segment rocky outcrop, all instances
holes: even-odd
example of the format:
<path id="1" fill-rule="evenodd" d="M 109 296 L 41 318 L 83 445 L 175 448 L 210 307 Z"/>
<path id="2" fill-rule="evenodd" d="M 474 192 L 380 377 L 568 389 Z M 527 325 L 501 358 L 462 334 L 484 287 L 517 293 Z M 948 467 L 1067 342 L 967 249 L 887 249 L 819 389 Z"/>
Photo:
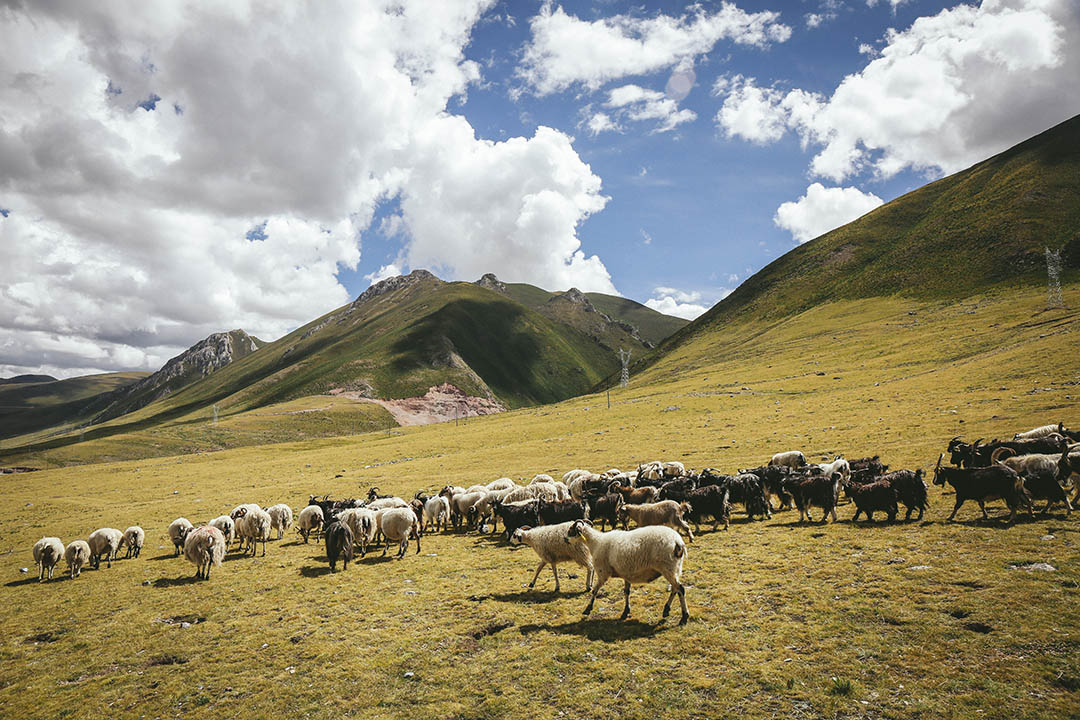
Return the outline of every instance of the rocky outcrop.
<path id="1" fill-rule="evenodd" d="M 507 294 L 507 286 L 492 273 L 486 273 L 474 284 L 503 294 Z"/>
<path id="2" fill-rule="evenodd" d="M 427 270 L 419 269 L 413 271 L 408 275 L 391 277 L 374 284 L 357 297 L 357 298 L 349 307 L 354 308 L 378 297 L 394 291 L 424 283 L 442 284 L 442 281 Z"/>

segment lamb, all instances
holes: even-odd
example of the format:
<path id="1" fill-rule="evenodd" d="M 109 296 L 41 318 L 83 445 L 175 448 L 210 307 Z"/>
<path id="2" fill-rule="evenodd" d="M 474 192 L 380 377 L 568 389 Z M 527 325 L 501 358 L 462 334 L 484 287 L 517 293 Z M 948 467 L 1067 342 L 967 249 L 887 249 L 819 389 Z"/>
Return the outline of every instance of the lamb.
<path id="1" fill-rule="evenodd" d="M 516 529 L 510 539 L 512 545 L 524 544 L 532 548 L 540 560 L 533 578 L 528 587 L 533 589 L 541 571 L 547 565 L 551 565 L 555 579 L 555 593 L 560 591 L 557 563 L 571 561 L 587 570 L 586 591 L 591 590 L 594 571 L 591 557 L 587 545 L 579 543 L 568 543 L 564 540 L 572 522 L 565 522 L 536 528 L 524 527 Z"/>
<path id="2" fill-rule="evenodd" d="M 310 534 L 314 529 L 316 543 L 319 543 L 320 532 L 324 519 L 324 514 L 322 508 L 317 505 L 307 505 L 300 513 L 297 520 L 298 529 L 304 540 L 305 544 L 308 543 Z"/>
<path id="3" fill-rule="evenodd" d="M 142 548 L 145 542 L 145 532 L 140 526 L 131 526 L 124 531 L 120 546 L 121 548 L 126 544 L 128 548 L 125 558 L 139 557 Z"/>
<path id="4" fill-rule="evenodd" d="M 168 535 L 175 548 L 175 555 L 179 557 L 184 544 L 186 534 L 191 531 L 194 527 L 190 521 L 185 518 L 181 517 L 174 520 L 168 527 Z"/>
<path id="5" fill-rule="evenodd" d="M 365 508 L 344 509 L 336 518 L 348 526 L 352 534 L 354 543 L 360 548 L 362 557 L 366 555 L 368 545 L 374 540 L 377 528 L 376 512 Z"/>
<path id="6" fill-rule="evenodd" d="M 184 557 L 198 568 L 195 578 L 209 580 L 211 566 L 220 567 L 226 551 L 226 544 L 224 535 L 216 526 L 206 525 L 187 532 L 184 545 Z"/>
<path id="7" fill-rule="evenodd" d="M 262 541 L 262 556 L 265 556 L 265 543 L 270 534 L 271 522 L 270 515 L 259 506 L 255 506 L 251 508 L 245 507 L 240 509 L 232 516 L 236 522 L 237 534 L 248 541 L 251 555 L 255 556 L 257 543 Z"/>
<path id="8" fill-rule="evenodd" d="M 336 572 L 336 565 L 339 555 L 343 561 L 343 570 L 347 570 L 348 562 L 353 558 L 354 535 L 348 524 L 342 521 L 341 516 L 332 519 L 325 529 L 325 546 L 331 572 Z"/>
<path id="9" fill-rule="evenodd" d="M 625 606 L 620 619 L 624 620 L 630 615 L 629 598 L 631 584 L 647 583 L 663 575 L 670 585 L 671 590 L 663 611 L 663 617 L 668 617 L 674 596 L 678 593 L 682 611 L 680 625 L 685 625 L 689 618 L 685 597 L 685 589 L 680 580 L 686 548 L 678 533 L 667 527 L 646 527 L 628 531 L 615 530 L 605 533 L 597 531 L 583 521 L 574 521 L 566 533 L 566 542 L 586 544 L 593 559 L 595 579 L 590 600 L 583 613 L 586 617 L 591 613 L 598 593 L 611 576 L 624 579 Z"/>
<path id="10" fill-rule="evenodd" d="M 35 563 L 39 566 L 39 582 L 52 579 L 55 567 L 61 558 L 65 556 L 65 548 L 59 538 L 53 537 L 44 537 L 38 540 L 33 547 L 33 555 Z"/>
<path id="11" fill-rule="evenodd" d="M 436 496 L 428 499 L 424 504 L 424 525 L 427 530 L 430 530 L 433 523 L 436 531 L 444 528 L 450 517 L 450 504 L 446 497 L 442 496 Z"/>
<path id="12" fill-rule="evenodd" d="M 71 579 L 73 580 L 81 575 L 81 569 L 89 562 L 90 556 L 90 549 L 88 543 L 83 540 L 75 540 L 66 547 L 64 556 L 69 569 Z"/>
<path id="13" fill-rule="evenodd" d="M 421 550 L 418 523 L 414 514 L 409 508 L 392 508 L 376 512 L 376 518 L 379 529 L 387 541 L 383 553 L 384 557 L 391 541 L 399 541 L 398 560 L 402 559 L 407 551 L 409 539 L 415 537 L 417 545 L 417 555 Z"/>
<path id="14" fill-rule="evenodd" d="M 589 502 L 589 518 L 593 521 L 599 520 L 601 523 L 601 530 L 605 529 L 605 523 L 610 523 L 613 529 L 617 526 L 618 510 L 624 503 L 623 497 L 617 493 L 609 493 L 604 495 L 597 497 Z"/>
<path id="15" fill-rule="evenodd" d="M 293 513 L 291 507 L 286 504 L 277 504 L 265 509 L 271 519 L 271 530 L 277 530 L 277 539 L 281 540 L 286 532 L 291 528 L 293 521 Z"/>
<path id="16" fill-rule="evenodd" d="M 639 527 L 662 525 L 681 529 L 687 533 L 689 542 L 693 542 L 693 533 L 683 516 L 692 510 L 691 506 L 687 503 L 680 503 L 670 500 L 665 500 L 654 503 L 636 504 L 624 504 L 617 512 L 625 530 L 628 525 L 628 521 L 632 519 Z"/>
<path id="17" fill-rule="evenodd" d="M 120 530 L 113 528 L 101 528 L 92 532 L 88 539 L 88 544 L 90 548 L 91 559 L 94 569 L 99 569 L 101 555 L 106 556 L 107 567 L 111 569 L 111 560 L 115 558 L 124 534 Z"/>
<path id="18" fill-rule="evenodd" d="M 235 523 L 228 515 L 222 515 L 210 521 L 208 525 L 215 527 L 222 532 L 222 534 L 225 539 L 226 551 L 231 544 L 235 536 Z"/>
<path id="19" fill-rule="evenodd" d="M 886 480 L 880 480 L 865 484 L 851 484 L 848 491 L 856 506 L 856 512 L 852 519 L 853 523 L 857 521 L 860 514 L 864 513 L 869 521 L 873 521 L 873 512 L 878 511 L 887 513 L 889 522 L 893 522 L 898 512 L 896 491 L 890 482 Z"/>
<path id="20" fill-rule="evenodd" d="M 807 463 L 804 454 L 800 451 L 787 451 L 774 454 L 767 465 L 772 466 L 776 466 L 787 467 L 794 470 L 807 466 Z"/>

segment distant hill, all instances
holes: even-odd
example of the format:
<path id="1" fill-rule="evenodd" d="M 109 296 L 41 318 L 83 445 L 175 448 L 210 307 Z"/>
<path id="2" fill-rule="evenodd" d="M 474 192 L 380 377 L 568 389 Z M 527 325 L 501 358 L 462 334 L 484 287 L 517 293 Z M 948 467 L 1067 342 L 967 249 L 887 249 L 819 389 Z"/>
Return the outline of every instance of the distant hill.
<path id="1" fill-rule="evenodd" d="M 10 381 L 0 384 L 0 438 L 10 437 L 51 427 L 58 424 L 88 420 L 95 402 L 114 391 L 132 384 L 148 376 L 146 372 L 128 372 L 91 375 L 61 380 L 52 379 L 34 382 L 25 381 L 16 383 Z M 21 378 L 47 378 L 51 376 L 20 376 Z"/>
<path id="2" fill-rule="evenodd" d="M 54 382 L 58 379 L 48 375 L 39 375 L 23 374 L 25 375 L 14 376 L 10 378 L 0 378 L 0 385 L 11 384 L 24 384 L 50 382 Z"/>

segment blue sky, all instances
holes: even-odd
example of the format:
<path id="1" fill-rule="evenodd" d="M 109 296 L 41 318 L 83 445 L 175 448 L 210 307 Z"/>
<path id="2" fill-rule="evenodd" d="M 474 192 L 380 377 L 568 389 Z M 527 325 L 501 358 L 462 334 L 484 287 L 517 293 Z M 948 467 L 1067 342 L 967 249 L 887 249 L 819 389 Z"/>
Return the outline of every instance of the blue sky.
<path id="1" fill-rule="evenodd" d="M 618 292 L 666 312 L 694 318 L 775 257 L 932 179 L 963 169 L 1080 112 L 1080 5 L 1073 0 L 989 0 L 968 4 L 914 0 L 806 0 L 674 3 L 363 0 L 296 5 L 250 0 L 189 4 L 158 0 L 144 3 L 28 4 L 0 12 L 0 267 L 0 375 L 42 371 L 61 376 L 124 369 L 152 370 L 209 333 L 239 327 L 271 340 L 349 301 L 380 278 L 422 267 L 450 280 L 475 280 L 484 272 L 549 288 Z"/>

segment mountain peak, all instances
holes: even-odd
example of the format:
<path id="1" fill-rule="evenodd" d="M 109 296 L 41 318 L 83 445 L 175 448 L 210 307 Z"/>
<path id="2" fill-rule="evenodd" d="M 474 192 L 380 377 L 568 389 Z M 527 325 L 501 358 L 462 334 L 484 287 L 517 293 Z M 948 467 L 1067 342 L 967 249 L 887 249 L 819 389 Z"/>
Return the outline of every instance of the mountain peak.
<path id="1" fill-rule="evenodd" d="M 494 273 L 486 273 L 474 284 L 504 294 L 508 292 L 505 283 L 499 280 Z"/>
<path id="2" fill-rule="evenodd" d="M 561 300 L 581 305 L 586 312 L 598 312 L 590 300 L 580 290 L 575 287 L 571 287 L 570 289 L 563 293 L 557 295 L 550 301 L 556 301 Z"/>
<path id="3" fill-rule="evenodd" d="M 385 279 L 374 284 L 358 296 L 352 304 L 353 308 L 374 298 L 399 289 L 425 283 L 433 282 L 440 285 L 442 281 L 426 269 L 417 269 L 406 275 L 401 275 Z"/>

